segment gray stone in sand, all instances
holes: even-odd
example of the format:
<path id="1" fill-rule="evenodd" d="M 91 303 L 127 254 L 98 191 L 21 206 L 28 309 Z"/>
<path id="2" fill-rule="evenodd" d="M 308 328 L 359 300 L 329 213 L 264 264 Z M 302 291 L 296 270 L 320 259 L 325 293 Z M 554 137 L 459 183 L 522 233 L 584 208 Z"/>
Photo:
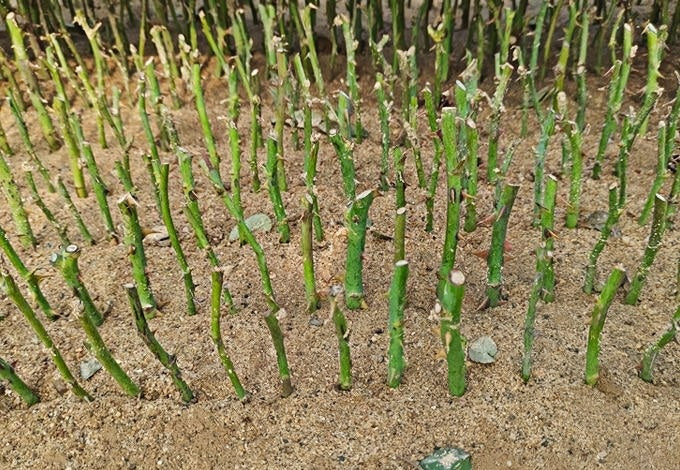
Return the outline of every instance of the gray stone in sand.
<path id="1" fill-rule="evenodd" d="M 83 380 L 87 380 L 91 378 L 94 374 L 102 368 L 101 364 L 95 358 L 91 358 L 87 360 L 80 363 L 80 374 Z"/>
<path id="2" fill-rule="evenodd" d="M 495 362 L 495 358 L 497 354 L 497 345 L 490 336 L 482 336 L 471 343 L 468 349 L 468 355 L 470 360 L 477 363 L 488 364 Z"/>
<path id="3" fill-rule="evenodd" d="M 259 231 L 264 232 L 269 232 L 272 228 L 272 222 L 270 218 L 265 214 L 261 213 L 256 213 L 244 220 L 246 225 L 251 231 L 255 232 Z M 237 240 L 239 235 L 237 225 L 231 231 L 229 237 L 229 241 L 232 242 Z"/>
<path id="4" fill-rule="evenodd" d="M 459 448 L 439 448 L 432 454 L 419 462 L 419 468 L 426 470 L 472 470 L 471 455 Z"/>

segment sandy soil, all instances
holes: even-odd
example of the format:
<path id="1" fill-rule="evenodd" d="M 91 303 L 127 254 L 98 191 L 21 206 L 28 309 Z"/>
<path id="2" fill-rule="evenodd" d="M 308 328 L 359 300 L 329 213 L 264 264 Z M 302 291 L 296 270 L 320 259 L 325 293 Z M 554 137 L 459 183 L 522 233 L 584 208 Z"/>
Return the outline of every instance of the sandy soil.
<path id="1" fill-rule="evenodd" d="M 408 226 L 407 258 L 410 263 L 405 347 L 409 365 L 402 387 L 392 391 L 386 387 L 387 309 L 386 294 L 391 276 L 392 242 L 368 235 L 364 272 L 368 309 L 350 313 L 354 387 L 349 393 L 336 390 L 337 344 L 326 301 L 318 314 L 324 325 L 313 327 L 304 311 L 298 202 L 303 192 L 301 153 L 285 142 L 290 190 L 284 197 L 291 219 L 292 241 L 282 246 L 275 232 L 257 235 L 267 254 L 277 298 L 288 314 L 282 320 L 295 389 L 293 396 L 280 399 L 274 352 L 261 316 L 266 310 L 252 250 L 227 242 L 233 222 L 196 165 L 200 201 L 212 242 L 222 260 L 234 268 L 228 280 L 239 314 L 223 318 L 223 333 L 241 379 L 253 398 L 247 405 L 237 401 L 208 336 L 209 267 L 196 246 L 181 210 L 181 188 L 175 166 L 170 174 L 174 216 L 197 283 L 198 316 L 186 316 L 179 272 L 171 247 L 147 246 L 152 287 L 166 304 L 151 325 L 160 341 L 173 353 L 199 400 L 191 406 L 182 404 L 168 376 L 135 333 L 122 285 L 132 279 L 124 246 L 106 243 L 94 197 L 77 201 L 100 244 L 84 247 L 80 265 L 87 285 L 100 307 L 111 307 L 100 333 L 122 365 L 144 390 L 141 399 L 127 398 L 108 375 L 101 371 L 83 385 L 97 398 L 87 405 L 65 391 L 48 356 L 12 303 L 0 298 L 0 352 L 41 396 L 42 402 L 28 409 L 7 389 L 0 397 L 0 468 L 411 468 L 438 446 L 459 446 L 472 453 L 475 469 L 528 468 L 565 469 L 680 469 L 680 386 L 678 372 L 680 348 L 673 343 L 659 356 L 653 386 L 637 378 L 642 350 L 664 330 L 677 303 L 675 283 L 680 237 L 677 227 L 668 232 L 638 306 L 624 306 L 620 295 L 612 305 L 603 335 L 601 358 L 606 373 L 597 389 L 582 383 L 588 319 L 595 299 L 580 291 L 587 256 L 599 233 L 589 228 L 562 229 L 568 183 L 561 180 L 558 205 L 559 237 L 556 244 L 557 302 L 539 307 L 533 379 L 525 386 L 518 375 L 523 321 L 534 270 L 534 253 L 540 234 L 531 226 L 533 147 L 537 143 L 539 124 L 531 117 L 529 136 L 519 144 L 509 179 L 522 184 L 507 234 L 512 247 L 503 273 L 508 301 L 498 308 L 477 312 L 485 288 L 485 262 L 473 254 L 488 247 L 491 229 L 483 227 L 462 237 L 456 264 L 468 278 L 462 329 L 468 339 L 490 334 L 499 346 L 498 362 L 488 366 L 469 363 L 469 391 L 459 400 L 447 396 L 446 373 L 433 308 L 445 213 L 443 192 L 436 202 L 435 233 L 424 233 L 424 193 L 418 189 L 411 159 L 407 171 Z M 631 155 L 629 206 L 620 223 L 622 236 L 612 240 L 600 259 L 600 278 L 620 261 L 631 274 L 636 268 L 650 230 L 635 222 L 653 176 L 655 161 L 655 126 L 667 108 L 658 106 L 646 137 L 638 140 Z M 47 326 L 74 371 L 89 356 L 68 289 L 46 262 L 59 243 L 56 235 L 35 207 L 30 216 L 40 244 L 34 252 L 20 252 L 28 265 L 47 275 L 43 290 L 64 318 Z M 320 153 L 318 193 L 327 240 L 315 247 L 318 287 L 324 292 L 344 270 L 343 201 L 339 168 L 333 149 L 324 139 Z M 367 96 L 363 116 L 370 137 L 355 149 L 359 190 L 376 186 L 378 172 L 379 130 L 367 72 L 361 85 Z M 146 144 L 134 108 L 123 109 L 128 135 L 134 135 L 133 177 L 141 189 L 141 218 L 147 227 L 159 224 L 139 154 Z M 591 165 L 603 115 L 607 78 L 592 78 L 584 151 Z M 218 117 L 224 110 L 226 86 L 206 71 L 208 103 L 226 175 L 229 170 L 225 125 Z M 206 154 L 191 102 L 174 114 L 183 144 L 199 158 Z M 606 208 L 606 188 L 613 179 L 608 170 L 603 181 L 584 180 L 583 217 Z M 391 190 L 375 201 L 370 213 L 374 232 L 392 233 L 394 195 Z M 502 150 L 519 134 L 518 84 L 509 93 L 503 127 Z M 246 213 L 273 213 L 266 192 L 252 193 L 249 172 L 245 164 L 242 182 Z M 94 149 L 115 200 L 123 192 L 111 170 L 120 153 L 111 135 L 111 149 Z M 31 114 L 30 121 L 41 158 L 68 178 L 66 150 L 49 154 Z M 5 106 L 0 117 L 12 144 L 19 149 L 19 135 Z M 482 182 L 478 207 L 482 217 L 490 212 L 492 188 Z M 547 170 L 559 173 L 559 139 L 553 139 Z M 58 199 L 44 192 L 47 202 L 64 221 L 71 220 Z M 639 90 L 645 65 L 642 61 L 629 90 Z M 11 232 L 12 222 L 5 207 L 0 209 L 0 223 Z M 426 163 L 432 156 L 432 142 L 423 137 L 422 150 Z M 485 155 L 487 130 L 483 131 L 480 154 Z M 12 167 L 19 168 L 22 154 L 12 157 Z M 246 146 L 247 124 L 244 118 L 242 135 Z M 485 109 L 478 123 L 487 123 Z M 611 145 L 609 163 L 617 150 Z M 81 240 L 73 227 L 71 238 Z M 91 126 L 86 133 L 96 140 Z"/>

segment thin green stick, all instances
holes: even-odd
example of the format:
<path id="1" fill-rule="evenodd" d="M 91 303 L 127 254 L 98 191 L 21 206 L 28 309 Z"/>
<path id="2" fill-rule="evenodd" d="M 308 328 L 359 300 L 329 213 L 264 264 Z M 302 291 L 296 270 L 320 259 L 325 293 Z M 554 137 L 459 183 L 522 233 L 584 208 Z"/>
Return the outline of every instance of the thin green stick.
<path id="1" fill-rule="evenodd" d="M 267 185 L 270 198 L 277 221 L 277 226 L 280 236 L 279 243 L 288 243 L 290 240 L 290 231 L 280 190 L 280 181 L 277 176 L 279 170 L 278 159 L 278 152 L 276 140 L 271 136 L 267 139 L 267 163 L 266 167 L 267 177 Z"/>
<path id="2" fill-rule="evenodd" d="M 62 275 L 68 286 L 72 289 L 73 293 L 80 301 L 83 305 L 84 312 L 95 326 L 100 326 L 103 322 L 103 317 L 94 303 L 82 279 L 81 273 L 78 264 L 78 259 L 80 255 L 80 248 L 72 244 L 62 248 L 60 252 L 51 254 L 50 262 Z"/>
<path id="3" fill-rule="evenodd" d="M 582 136 L 577 123 L 569 119 L 566 105 L 567 101 L 565 92 L 559 92 L 557 96 L 556 100 L 560 123 L 563 131 L 566 135 L 569 142 L 569 154 L 570 184 L 569 197 L 566 215 L 565 226 L 568 228 L 574 228 L 578 227 L 580 208 L 580 199 L 582 183 L 583 162 L 582 145 Z"/>
<path id="4" fill-rule="evenodd" d="M 441 128 L 444 154 L 446 159 L 447 185 L 447 205 L 445 237 L 439 275 L 439 281 L 437 291 L 439 297 L 443 289 L 448 275 L 455 265 L 458 236 L 460 224 L 460 210 L 462 190 L 462 170 L 458 155 L 456 120 L 456 108 L 446 107 L 442 109 Z"/>
<path id="5" fill-rule="evenodd" d="M 213 268 L 220 268 L 220 262 L 215 253 L 209 241 L 205 230 L 201 213 L 196 193 L 195 182 L 192 169 L 192 156 L 184 149 L 179 144 L 179 140 L 171 120 L 166 114 L 164 120 L 164 126 L 169 129 L 168 133 L 173 149 L 178 161 L 182 182 L 184 197 L 184 213 L 194 233 L 197 245 L 201 251 L 205 253 L 208 260 Z M 223 295 L 225 303 L 230 313 L 235 313 L 235 308 L 231 294 L 227 286 L 224 285 Z"/>
<path id="6" fill-rule="evenodd" d="M 535 149 L 534 182 L 534 225 L 540 224 L 540 217 L 541 213 L 540 209 L 543 198 L 543 188 L 545 163 L 549 142 L 555 130 L 555 113 L 553 109 L 549 109 L 541 127 L 541 133 L 538 144 Z"/>
<path id="7" fill-rule="evenodd" d="M 647 199 L 638 219 L 639 225 L 645 225 L 648 220 L 654 205 L 656 194 L 660 192 L 664 182 L 669 173 L 667 168 L 668 164 L 667 156 L 671 156 L 666 151 L 666 125 L 665 121 L 660 121 L 658 125 L 657 144 L 657 166 L 654 179 L 651 185 Z"/>
<path id="8" fill-rule="evenodd" d="M 389 387 L 394 388 L 400 386 L 406 364 L 403 350 L 404 346 L 404 311 L 406 300 L 406 283 L 408 276 L 409 269 L 408 262 L 403 259 L 395 263 L 393 277 L 389 292 L 389 319 L 388 328 L 389 336 L 388 361 L 388 368 L 387 383 Z"/>
<path id="9" fill-rule="evenodd" d="M 520 185 L 506 184 L 496 205 L 496 217 L 493 225 L 491 245 L 487 259 L 488 271 L 486 293 L 487 299 L 486 303 L 488 307 L 494 307 L 499 305 L 502 299 L 502 272 L 504 257 L 504 248 L 509 218 Z"/>
<path id="10" fill-rule="evenodd" d="M 633 37 L 632 33 L 633 29 L 631 25 L 627 23 L 623 25 L 622 58 L 624 59 L 615 61 L 611 71 L 611 79 L 609 87 L 607 109 L 593 169 L 592 177 L 599 180 L 602 170 L 602 165 L 607 147 L 611 137 L 616 128 L 615 116 L 620 110 L 635 52 L 632 45 Z M 612 44 L 615 44 L 615 38 L 612 34 Z"/>
<path id="11" fill-rule="evenodd" d="M 625 276 L 625 269 L 620 265 L 615 267 L 609 276 L 599 297 L 593 309 L 591 321 L 588 336 L 586 355 L 585 380 L 586 384 L 593 386 L 597 383 L 599 376 L 599 364 L 600 338 L 608 310 Z"/>
<path id="12" fill-rule="evenodd" d="M 425 232 L 432 232 L 433 228 L 433 223 L 434 201 L 438 184 L 441 159 L 443 152 L 443 146 L 440 138 L 438 134 L 439 127 L 437 119 L 433 96 L 432 92 L 427 85 L 423 90 L 423 94 L 430 133 L 430 137 L 434 145 L 434 152 L 428 185 L 425 203 L 427 213 L 426 215 Z"/>
<path id="13" fill-rule="evenodd" d="M 158 184 L 159 190 L 161 209 L 161 216 L 168 233 L 169 239 L 174 251 L 181 271 L 185 289 L 187 308 L 187 314 L 192 315 L 196 314 L 196 306 L 194 300 L 194 295 L 195 287 L 191 271 L 181 246 L 177 232 L 172 218 L 170 204 L 168 187 L 169 167 L 169 163 L 163 163 L 160 167 Z"/>
<path id="14" fill-rule="evenodd" d="M 440 335 L 446 356 L 448 372 L 448 387 L 450 395 L 460 397 L 466 392 L 466 377 L 465 354 L 463 346 L 463 338 L 460 332 L 461 314 L 465 288 L 465 276 L 460 270 L 452 270 L 447 276 L 442 290 L 435 305 L 435 310 L 440 316 Z"/>
<path id="15" fill-rule="evenodd" d="M 366 190 L 357 196 L 352 202 L 345 214 L 345 225 L 347 229 L 347 249 L 345 269 L 345 300 L 347 308 L 354 310 L 367 307 L 364 297 L 363 273 L 363 256 L 364 252 L 369 209 L 374 199 L 375 190 Z"/>
<path id="16" fill-rule="evenodd" d="M 24 207 L 20 191 L 15 181 L 7 160 L 7 156 L 0 150 L 0 183 L 16 228 L 17 235 L 23 247 L 28 249 L 33 248 L 37 245 L 37 241 L 33 233 L 27 213 Z"/>
<path id="17" fill-rule="evenodd" d="M 156 312 L 157 306 L 146 271 L 147 262 L 143 244 L 143 236 L 137 210 L 138 203 L 134 196 L 128 192 L 118 199 L 117 204 L 124 220 L 124 241 L 128 248 L 128 255 L 132 268 L 132 274 L 140 298 L 141 304 L 148 319 L 153 318 Z"/>
<path id="18" fill-rule="evenodd" d="M 335 327 L 339 350 L 339 381 L 338 386 L 340 390 L 346 391 L 351 389 L 352 381 L 352 376 L 351 371 L 352 365 L 349 342 L 350 330 L 345 316 L 337 301 L 337 297 L 342 291 L 342 287 L 336 285 L 329 288 L 330 309 Z"/>
<path id="19" fill-rule="evenodd" d="M 212 340 L 215 345 L 218 355 L 223 366 L 239 400 L 243 401 L 247 400 L 248 396 L 240 381 L 230 357 L 226 350 L 221 332 L 221 297 L 223 289 L 223 280 L 224 276 L 223 271 L 218 268 L 214 268 L 211 275 L 211 326 L 210 335 Z"/>
<path id="20" fill-rule="evenodd" d="M 124 286 L 133 315 L 134 322 L 139 336 L 153 354 L 168 371 L 176 388 L 179 390 L 182 400 L 186 403 L 194 401 L 194 395 L 191 389 L 181 377 L 181 372 L 177 364 L 175 356 L 166 352 L 149 327 L 140 300 L 136 287 L 132 284 L 125 284 Z"/>
<path id="21" fill-rule="evenodd" d="M 49 172 L 38 157 L 28 131 L 27 126 L 24 120 L 22 111 L 18 104 L 17 95 L 11 88 L 7 90 L 8 100 L 11 112 L 17 125 L 18 131 L 25 149 L 31 159 L 36 166 L 39 172 L 47 186 L 49 192 L 54 193 L 56 189 L 51 181 Z M 7 153 L 7 155 L 12 155 L 12 153 Z"/>
<path id="22" fill-rule="evenodd" d="M 637 303 L 638 299 L 656 255 L 661 245 L 667 222 L 666 211 L 667 213 L 668 202 L 663 196 L 656 194 L 655 199 L 651 233 L 644 251 L 643 257 L 636 273 L 631 282 L 630 288 L 624 300 L 625 304 L 632 305 Z"/>
<path id="23" fill-rule="evenodd" d="M 307 303 L 307 312 L 310 314 L 314 313 L 319 307 L 320 302 L 316 287 L 314 268 L 313 247 L 313 225 L 312 221 L 313 215 L 313 199 L 309 194 L 305 194 L 302 200 L 303 212 L 301 223 L 301 245 L 303 268 L 303 273 Z"/>
<path id="24" fill-rule="evenodd" d="M 87 338 L 88 342 L 88 348 L 94 355 L 104 368 L 127 394 L 134 397 L 138 397 L 141 392 L 138 386 L 131 380 L 111 354 L 100 335 L 95 325 L 87 314 L 83 314 L 81 310 L 78 316 Z"/>
<path id="25" fill-rule="evenodd" d="M 280 306 L 276 302 L 264 251 L 240 214 L 232 199 L 227 192 L 219 173 L 208 161 L 202 160 L 202 165 L 217 193 L 221 197 L 226 208 L 238 224 L 239 228 L 243 231 L 245 239 L 255 254 L 260 272 L 264 296 L 269 309 L 269 313 L 264 318 L 267 325 L 276 351 L 279 374 L 282 386 L 282 395 L 287 398 L 293 391 L 288 363 L 285 350 L 283 334 L 276 315 L 280 310 Z"/>
<path id="26" fill-rule="evenodd" d="M 201 65 L 196 61 L 192 66 L 192 84 L 195 102 L 195 106 L 198 114 L 208 155 L 212 166 L 219 169 L 220 163 L 220 158 L 218 154 L 212 129 L 208 115 L 201 83 Z"/>
<path id="27" fill-rule="evenodd" d="M 405 189 L 406 185 L 404 175 L 405 165 L 404 167 L 405 157 L 400 147 L 393 148 L 393 157 L 395 172 L 395 185 L 396 193 L 395 197 L 396 207 L 396 213 L 394 235 L 394 261 L 395 263 L 401 260 L 405 259 L 406 217 L 406 202 Z"/>
<path id="28" fill-rule="evenodd" d="M 523 337 L 523 346 L 524 344 L 521 372 L 521 377 L 526 384 L 531 377 L 532 359 L 532 353 L 535 329 L 534 328 L 536 316 L 537 305 L 544 283 L 543 274 L 538 268 L 530 294 L 525 319 Z M 541 248 L 539 248 L 536 255 L 537 259 L 537 264 L 541 262 L 538 260 L 544 255 Z"/>
<path id="29" fill-rule="evenodd" d="M 50 224 L 51 224 L 57 233 L 63 245 L 70 245 L 71 243 L 67 235 L 67 229 L 59 222 L 51 211 L 47 206 L 39 193 L 31 171 L 25 169 L 24 173 L 27 184 L 31 193 L 31 197 L 32 201 L 41 211 Z"/>
<path id="30" fill-rule="evenodd" d="M 39 86 L 37 80 L 31 70 L 30 60 L 23 42 L 22 31 L 19 27 L 16 20 L 16 16 L 14 12 L 10 12 L 6 17 L 7 30 L 10 36 L 15 57 L 15 61 L 23 80 L 29 88 L 29 93 L 32 105 L 37 113 L 40 126 L 49 148 L 53 151 L 60 148 L 61 144 L 40 92 Z"/>
<path id="31" fill-rule="evenodd" d="M 44 347 L 49 350 L 51 359 L 60 374 L 73 393 L 78 397 L 86 401 L 92 401 L 93 399 L 79 384 L 70 371 L 59 350 L 29 304 L 24 297 L 12 277 L 7 271 L 4 266 L 0 266 L 0 274 L 2 281 L 0 287 L 5 295 L 10 298 L 27 321 Z"/>
<path id="32" fill-rule="evenodd" d="M 40 399 L 33 391 L 17 374 L 11 364 L 0 357 L 0 379 L 8 381 L 10 387 L 28 406 L 32 406 L 40 401 Z"/>
<path id="33" fill-rule="evenodd" d="M 500 137 L 500 119 L 503 112 L 503 100 L 513 69 L 510 64 L 504 63 L 499 65 L 499 72 L 496 76 L 497 83 L 495 92 L 491 103 L 492 109 L 492 114 L 489 129 L 489 137 L 487 163 L 487 180 L 491 183 L 496 182 L 498 176 L 497 173 L 498 145 Z"/>
<path id="34" fill-rule="evenodd" d="M 539 272 L 541 273 L 542 285 L 541 297 L 544 302 L 549 303 L 553 302 L 555 298 L 555 276 L 553 264 L 554 252 L 554 241 L 556 237 L 554 230 L 554 216 L 555 212 L 557 188 L 558 184 L 556 176 L 548 175 L 546 182 L 545 196 L 541 208 L 540 223 L 542 238 L 542 244 L 541 249 L 538 253 L 537 266 Z"/>
<path id="35" fill-rule="evenodd" d="M 55 320 L 60 317 L 52 308 L 42 292 L 39 285 L 41 279 L 34 270 L 29 271 L 9 241 L 7 237 L 6 233 L 2 227 L 0 227 L 0 246 L 8 259 L 19 275 L 27 284 L 33 298 L 45 315 L 50 320 Z"/>
<path id="36" fill-rule="evenodd" d="M 390 130 L 390 116 L 392 105 L 392 101 L 388 100 L 385 91 L 385 81 L 383 75 L 379 73 L 376 76 L 376 82 L 374 87 L 378 109 L 381 133 L 381 149 L 380 172 L 380 189 L 387 192 L 388 186 L 387 176 L 389 169 Z"/>
<path id="37" fill-rule="evenodd" d="M 618 192 L 619 190 L 618 183 L 612 183 L 609 188 L 609 208 L 607 218 L 601 231 L 600 236 L 589 256 L 589 260 L 586 272 L 583 290 L 587 293 L 592 293 L 595 289 L 595 285 L 597 274 L 597 261 L 600 254 L 606 245 L 609 236 L 614 226 L 618 221 L 624 209 L 618 205 Z"/>
<path id="38" fill-rule="evenodd" d="M 56 178 L 57 191 L 64 201 L 76 222 L 76 224 L 83 239 L 87 244 L 93 245 L 96 243 L 85 223 L 82 218 L 80 212 L 73 201 L 68 190 L 60 176 Z"/>
<path id="39" fill-rule="evenodd" d="M 99 171 L 90 143 L 85 139 L 80 121 L 78 117 L 72 114 L 70 118 L 70 124 L 78 141 L 82 156 L 85 162 L 91 181 L 94 194 L 97 201 L 107 234 L 107 237 L 111 240 L 117 240 L 119 236 L 114 225 L 107 198 L 110 192 Z"/>
<path id="40" fill-rule="evenodd" d="M 661 350 L 669 343 L 676 338 L 677 332 L 680 327 L 680 306 L 678 306 L 671 320 L 671 325 L 661 336 L 656 342 L 648 346 L 643 355 L 642 364 L 639 376 L 645 381 L 651 383 L 653 379 L 653 375 L 652 374 L 655 362 Z"/>

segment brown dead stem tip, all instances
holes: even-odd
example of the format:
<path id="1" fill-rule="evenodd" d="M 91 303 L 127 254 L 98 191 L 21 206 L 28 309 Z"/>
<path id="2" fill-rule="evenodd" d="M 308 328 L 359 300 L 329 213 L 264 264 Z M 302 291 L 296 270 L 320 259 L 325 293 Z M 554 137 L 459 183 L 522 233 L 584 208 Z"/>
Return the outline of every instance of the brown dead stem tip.
<path id="1" fill-rule="evenodd" d="M 129 192 L 124 194 L 119 198 L 117 202 L 118 204 L 125 203 L 126 205 L 133 206 L 137 206 L 138 204 L 134 196 Z"/>

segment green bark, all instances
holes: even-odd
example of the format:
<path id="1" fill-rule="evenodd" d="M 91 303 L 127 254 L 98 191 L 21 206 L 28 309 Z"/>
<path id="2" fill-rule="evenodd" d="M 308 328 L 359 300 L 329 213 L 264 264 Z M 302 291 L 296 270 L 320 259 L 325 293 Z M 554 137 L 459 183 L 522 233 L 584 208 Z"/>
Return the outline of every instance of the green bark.
<path id="1" fill-rule="evenodd" d="M 179 390 L 182 400 L 186 403 L 192 402 L 194 398 L 193 392 L 181 377 L 181 372 L 177 364 L 175 356 L 166 352 L 149 327 L 137 291 L 133 283 L 124 285 L 133 315 L 134 322 L 138 333 L 140 337 L 152 353 L 167 370 L 170 374 L 174 385 Z"/>
<path id="2" fill-rule="evenodd" d="M 243 387 L 236 372 L 232 361 L 225 347 L 221 332 L 221 297 L 223 289 L 223 283 L 224 273 L 218 268 L 214 268 L 211 277 L 211 326 L 210 335 L 212 340 L 215 345 L 218 355 L 223 366 L 239 400 L 244 401 L 247 399 L 247 393 Z"/>
<path id="3" fill-rule="evenodd" d="M 350 390 L 352 385 L 352 379 L 351 370 L 352 366 L 349 341 L 350 332 L 348 324 L 345 316 L 337 302 L 337 296 L 343 289 L 339 286 L 332 286 L 329 292 L 331 314 L 335 327 L 339 351 L 339 380 L 338 387 L 342 390 Z"/>
<path id="4" fill-rule="evenodd" d="M 496 218 L 493 225 L 491 245 L 487 259 L 488 272 L 486 292 L 489 307 L 494 307 L 500 304 L 502 297 L 502 273 L 504 257 L 504 248 L 509 218 L 519 187 L 518 185 L 506 184 L 496 205 Z"/>
<path id="5" fill-rule="evenodd" d="M 73 393 L 78 397 L 87 401 L 92 401 L 92 398 L 78 383 L 65 362 L 59 350 L 53 342 L 50 336 L 20 291 L 11 275 L 2 266 L 0 273 L 2 280 L 0 287 L 5 295 L 10 298 L 27 321 L 44 347 L 49 350 L 51 359 L 60 374 Z"/>
<path id="6" fill-rule="evenodd" d="M 178 262 L 181 271 L 185 289 L 187 309 L 187 314 L 192 315 L 196 314 L 196 306 L 194 300 L 194 293 L 195 287 L 191 271 L 183 251 L 171 214 L 168 186 L 169 164 L 165 163 L 160 166 L 159 182 L 158 181 L 161 210 L 161 215 Z"/>
<path id="7" fill-rule="evenodd" d="M 643 257 L 636 273 L 631 282 L 630 288 L 625 298 L 625 303 L 629 305 L 636 304 L 649 272 L 658 251 L 661 246 L 663 235 L 665 231 L 667 223 L 667 218 L 666 216 L 668 204 L 667 200 L 662 195 L 656 194 L 655 201 L 651 233 L 644 251 Z"/>
<path id="8" fill-rule="evenodd" d="M 640 372 L 640 376 L 644 381 L 652 383 L 653 378 L 653 368 L 657 357 L 661 350 L 669 343 L 676 338 L 678 328 L 680 327 L 680 306 L 678 306 L 671 320 L 671 325 L 656 342 L 652 344 L 645 350 L 642 361 L 642 366 Z"/>
<path id="9" fill-rule="evenodd" d="M 621 266 L 617 266 L 613 270 L 607 280 L 593 310 L 588 336 L 586 355 L 585 382 L 591 386 L 597 383 L 599 376 L 599 365 L 600 337 L 606 318 L 607 312 L 625 276 L 625 269 Z"/>
<path id="10" fill-rule="evenodd" d="M 367 190 L 357 196 L 350 206 L 345 215 L 345 225 L 347 229 L 347 250 L 345 270 L 345 299 L 346 305 L 349 309 L 353 310 L 366 307 L 366 303 L 364 299 L 363 274 L 363 254 L 365 246 L 366 233 L 369 209 L 374 199 L 375 192 L 372 190 Z"/>
<path id="11" fill-rule="evenodd" d="M 0 182 L 15 225 L 18 237 L 23 247 L 27 249 L 33 248 L 37 245 L 37 241 L 33 233 L 28 216 L 24 207 L 23 202 L 19 188 L 16 183 L 7 161 L 7 157 L 0 151 Z"/>
<path id="12" fill-rule="evenodd" d="M 132 274 L 140 298 L 141 304 L 147 318 L 153 318 L 156 312 L 157 306 L 146 271 L 147 262 L 143 244 L 143 236 L 137 210 L 138 203 L 132 194 L 128 192 L 118 199 L 117 204 L 123 217 L 124 223 L 124 241 L 128 248 L 128 255 L 132 268 Z"/>
<path id="13" fill-rule="evenodd" d="M 401 383 L 402 378 L 406 365 L 404 354 L 404 310 L 406 302 L 406 283 L 408 276 L 409 269 L 408 262 L 402 259 L 396 262 L 394 266 L 394 272 L 389 292 L 389 320 L 388 329 L 389 337 L 388 360 L 388 368 L 387 383 L 389 387 L 394 388 L 398 387 Z"/>
<path id="14" fill-rule="evenodd" d="M 0 358 L 0 379 L 8 381 L 10 387 L 28 406 L 32 406 L 40 401 L 40 398 L 31 389 L 16 373 L 13 367 L 6 361 L 2 358 Z"/>
<path id="15" fill-rule="evenodd" d="M 63 276 L 68 286 L 72 289 L 75 296 L 82 302 L 84 311 L 90 321 L 96 326 L 100 326 L 103 322 L 103 318 L 93 301 L 83 281 L 78 264 L 78 258 L 80 255 L 80 250 L 78 246 L 74 245 L 69 245 L 63 248 L 58 252 L 51 255 L 50 262 Z"/>
<path id="16" fill-rule="evenodd" d="M 450 395 L 461 397 L 466 391 L 466 376 L 465 355 L 462 336 L 460 332 L 461 315 L 465 286 L 465 277 L 461 271 L 452 270 L 446 278 L 443 289 L 439 295 L 435 310 L 440 314 L 440 335 L 446 356 L 448 372 L 448 387 Z"/>

